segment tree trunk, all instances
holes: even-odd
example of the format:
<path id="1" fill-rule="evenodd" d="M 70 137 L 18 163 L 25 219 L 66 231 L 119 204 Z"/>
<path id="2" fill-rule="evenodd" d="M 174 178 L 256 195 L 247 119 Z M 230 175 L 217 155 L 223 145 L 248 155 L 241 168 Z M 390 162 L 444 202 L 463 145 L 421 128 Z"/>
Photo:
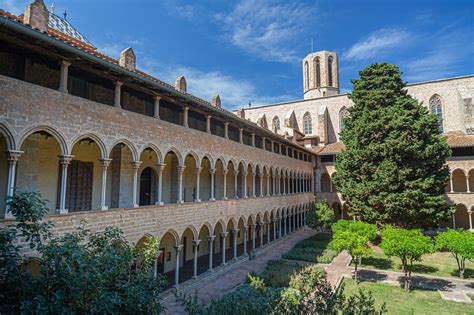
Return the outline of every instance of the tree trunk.
<path id="1" fill-rule="evenodd" d="M 357 258 L 354 260 L 356 261 L 355 265 L 354 278 L 357 285 L 358 282 L 358 276 L 357 278 L 358 269 Z"/>
<path id="2" fill-rule="evenodd" d="M 459 271 L 459 275 L 461 279 L 465 279 L 464 278 L 465 269 L 460 269 Z"/>

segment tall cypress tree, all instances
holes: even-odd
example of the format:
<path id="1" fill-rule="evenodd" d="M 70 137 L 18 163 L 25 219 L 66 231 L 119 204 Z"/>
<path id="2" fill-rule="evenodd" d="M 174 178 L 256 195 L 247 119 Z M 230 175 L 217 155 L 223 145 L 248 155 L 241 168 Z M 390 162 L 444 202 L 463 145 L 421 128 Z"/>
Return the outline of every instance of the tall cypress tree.
<path id="1" fill-rule="evenodd" d="M 452 153 L 439 129 L 437 118 L 429 113 L 417 100 L 408 95 L 398 67 L 387 63 L 375 63 L 359 72 L 360 78 L 352 80 L 354 90 L 348 95 L 355 105 L 349 109 L 350 115 L 344 121 L 345 126 L 341 133 L 341 139 L 347 148 L 336 158 L 336 168 L 335 185 L 346 201 L 352 214 L 367 222 L 395 225 L 401 227 L 422 227 L 435 226 L 441 221 L 447 220 L 453 212 L 452 207 L 447 206 L 443 196 L 445 185 L 449 177 L 449 170 L 445 161 Z"/>

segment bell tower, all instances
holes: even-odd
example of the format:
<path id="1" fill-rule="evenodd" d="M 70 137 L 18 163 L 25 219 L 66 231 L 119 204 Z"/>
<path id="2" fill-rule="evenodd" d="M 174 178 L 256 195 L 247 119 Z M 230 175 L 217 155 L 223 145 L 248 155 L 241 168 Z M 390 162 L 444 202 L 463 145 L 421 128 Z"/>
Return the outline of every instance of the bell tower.
<path id="1" fill-rule="evenodd" d="M 309 99 L 335 95 L 339 95 L 339 82 L 338 59 L 336 52 L 324 51 L 318 51 L 320 52 L 315 52 L 308 55 L 303 59 L 303 77 L 304 99 Z"/>

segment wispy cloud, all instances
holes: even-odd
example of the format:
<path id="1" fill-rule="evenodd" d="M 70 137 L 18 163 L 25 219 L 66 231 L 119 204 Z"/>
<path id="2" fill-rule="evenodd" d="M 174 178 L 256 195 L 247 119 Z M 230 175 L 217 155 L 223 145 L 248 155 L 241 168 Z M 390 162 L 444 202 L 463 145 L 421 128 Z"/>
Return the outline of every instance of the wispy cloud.
<path id="1" fill-rule="evenodd" d="M 381 56 L 390 50 L 396 48 L 403 43 L 406 43 L 411 38 L 411 34 L 404 30 L 393 28 L 384 28 L 374 32 L 364 39 L 354 44 L 343 56 L 345 59 L 352 60 L 363 60 Z"/>
<path id="2" fill-rule="evenodd" d="M 255 105 L 259 105 L 279 102 L 291 99 L 294 99 L 295 95 L 276 95 L 270 96 L 260 94 L 254 84 L 250 80 L 236 78 L 228 74 L 223 73 L 219 71 L 204 71 L 190 67 L 179 65 L 168 65 L 164 66 L 149 58 L 145 58 L 141 65 L 143 70 L 169 83 L 174 84 L 176 78 L 181 75 L 185 76 L 189 92 L 203 99 L 210 101 L 213 95 L 219 94 L 221 98 L 223 106 L 230 110 L 233 110 L 241 106 L 246 106 L 249 102 Z"/>
<path id="3" fill-rule="evenodd" d="M 294 47 L 300 40 L 299 35 L 303 34 L 310 26 L 309 20 L 315 18 L 315 11 L 314 6 L 309 6 L 303 3 L 285 2 L 279 2 L 263 0 L 242 0 L 228 13 L 219 13 L 214 16 L 217 23 L 222 26 L 225 33 L 225 38 L 232 44 L 247 52 L 267 61 L 290 62 L 299 61 Z"/>
<path id="4" fill-rule="evenodd" d="M 0 8 L 1 8 L 12 13 L 17 15 L 18 14 L 22 13 L 22 12 L 24 8 L 23 4 L 19 4 L 21 3 L 17 0 L 0 0 Z"/>

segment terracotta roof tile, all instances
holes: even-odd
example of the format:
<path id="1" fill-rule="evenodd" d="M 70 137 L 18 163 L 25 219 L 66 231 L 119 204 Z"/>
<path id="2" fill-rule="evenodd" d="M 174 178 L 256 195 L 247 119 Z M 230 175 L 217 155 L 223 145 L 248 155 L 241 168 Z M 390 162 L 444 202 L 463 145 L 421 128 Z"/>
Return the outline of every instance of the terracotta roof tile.
<path id="1" fill-rule="evenodd" d="M 448 144 L 451 148 L 462 147 L 474 146 L 474 135 L 467 135 L 461 132 L 452 132 L 446 134 L 446 140 Z"/>

